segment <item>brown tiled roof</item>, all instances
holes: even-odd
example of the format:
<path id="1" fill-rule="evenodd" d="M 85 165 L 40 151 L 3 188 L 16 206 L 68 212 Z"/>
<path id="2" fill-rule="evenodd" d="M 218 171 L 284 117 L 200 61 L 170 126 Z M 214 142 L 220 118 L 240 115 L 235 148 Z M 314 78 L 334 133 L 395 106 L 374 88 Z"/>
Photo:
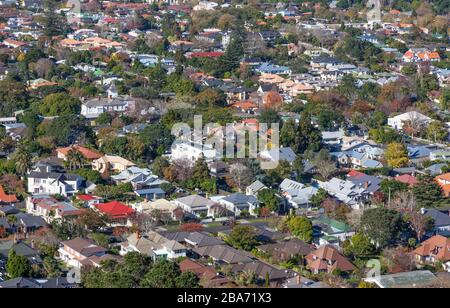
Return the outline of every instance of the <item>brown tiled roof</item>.
<path id="1" fill-rule="evenodd" d="M 326 245 L 321 247 L 315 251 L 309 254 L 306 258 L 308 265 L 311 269 L 318 270 L 326 270 L 330 272 L 336 269 L 343 271 L 351 271 L 355 269 L 355 266 L 334 247 L 330 245 Z"/>
<path id="2" fill-rule="evenodd" d="M 436 235 L 422 243 L 422 245 L 415 250 L 414 253 L 423 257 L 431 256 L 441 261 L 446 261 L 450 260 L 450 239 L 440 235 Z"/>

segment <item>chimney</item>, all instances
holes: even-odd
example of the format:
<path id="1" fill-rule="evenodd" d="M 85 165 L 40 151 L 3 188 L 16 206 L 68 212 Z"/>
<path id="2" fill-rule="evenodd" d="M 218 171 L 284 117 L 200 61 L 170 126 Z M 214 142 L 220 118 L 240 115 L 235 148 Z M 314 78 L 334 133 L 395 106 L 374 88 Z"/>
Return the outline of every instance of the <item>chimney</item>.
<path id="1" fill-rule="evenodd" d="M 35 249 L 35 241 L 33 238 L 31 241 L 31 248 L 34 249 Z"/>
<path id="2" fill-rule="evenodd" d="M 295 278 L 297 284 L 300 285 L 301 283 L 301 276 L 298 274 Z"/>
<path id="3" fill-rule="evenodd" d="M 364 188 L 367 189 L 369 188 L 370 184 L 370 182 L 366 181 L 364 184 Z"/>

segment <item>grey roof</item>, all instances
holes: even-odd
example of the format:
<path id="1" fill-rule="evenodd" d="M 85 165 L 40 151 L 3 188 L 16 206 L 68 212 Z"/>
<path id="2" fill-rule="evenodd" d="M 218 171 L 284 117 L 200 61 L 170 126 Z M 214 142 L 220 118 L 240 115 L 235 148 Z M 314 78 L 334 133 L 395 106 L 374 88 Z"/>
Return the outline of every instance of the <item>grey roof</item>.
<path id="1" fill-rule="evenodd" d="M 256 204 L 259 202 L 258 201 L 255 197 L 250 195 L 250 196 L 242 194 L 243 193 L 236 193 L 232 194 L 222 199 L 235 205 L 246 204 L 246 205 L 251 204 Z"/>
<path id="2" fill-rule="evenodd" d="M 257 192 L 265 188 L 267 188 L 263 183 L 258 180 L 254 182 L 249 186 L 247 188 L 255 192 Z"/>
<path id="3" fill-rule="evenodd" d="M 371 193 L 373 193 L 379 190 L 382 179 L 379 178 L 374 176 L 370 176 L 362 173 L 358 173 L 358 176 L 348 177 L 348 180 L 357 185 L 364 188 Z"/>
<path id="4" fill-rule="evenodd" d="M 169 233 L 160 233 L 168 239 L 178 241 L 176 242 L 186 243 L 192 245 L 196 247 L 203 247 L 208 246 L 221 245 L 225 243 L 223 241 L 210 235 L 205 232 L 173 232 Z"/>
<path id="5" fill-rule="evenodd" d="M 72 288 L 76 286 L 76 284 L 68 282 L 66 277 L 61 277 L 45 279 L 35 279 L 29 278 L 20 277 L 0 282 L 0 288 Z"/>
<path id="6" fill-rule="evenodd" d="M 435 164 L 425 169 L 425 171 L 431 174 L 432 175 L 440 175 L 442 173 L 442 169 L 447 166 L 449 165 L 445 163 L 438 163 L 440 164 Z"/>
<path id="7" fill-rule="evenodd" d="M 261 261 L 254 261 L 250 263 L 238 264 L 233 265 L 231 269 L 233 273 L 246 272 L 250 272 L 254 273 L 261 279 L 265 279 L 268 274 L 269 280 L 275 280 L 286 279 L 294 276 L 294 272 L 291 270 L 286 270 L 278 269 L 273 266 L 268 264 Z"/>
<path id="8" fill-rule="evenodd" d="M 0 213 L 3 213 L 5 215 L 16 214 L 20 212 L 20 210 L 13 206 L 7 205 L 3 206 L 0 206 Z"/>
<path id="9" fill-rule="evenodd" d="M 211 206 L 215 204 L 214 202 L 208 199 L 198 195 L 191 195 L 189 196 L 177 199 L 175 200 L 178 202 L 194 208 L 199 207 L 207 206 Z"/>
<path id="10" fill-rule="evenodd" d="M 225 245 L 217 245 L 213 246 L 207 246 L 195 248 L 193 251 L 203 257 L 210 257 L 216 260 L 224 262 L 230 264 L 242 263 L 246 263 L 253 262 L 248 253 L 244 251 L 238 250 L 229 246 Z"/>
<path id="11" fill-rule="evenodd" d="M 0 255 L 4 257 L 5 258 L 7 258 L 10 250 L 14 250 L 16 254 L 20 256 L 24 256 L 33 264 L 37 264 L 42 263 L 42 260 L 38 252 L 23 242 L 20 242 L 16 244 L 12 243 L 14 244 L 8 249 L 4 249 L 0 250 Z"/>
<path id="12" fill-rule="evenodd" d="M 450 226 L 450 216 L 439 211 L 434 209 L 423 209 L 423 212 L 425 216 L 433 219 L 434 221 L 434 225 L 437 229 L 439 227 Z"/>
<path id="13" fill-rule="evenodd" d="M 16 278 L 6 281 L 0 282 L 0 288 L 40 288 L 40 284 L 36 281 L 34 279 L 28 278 L 18 277 L 20 278 Z"/>
<path id="14" fill-rule="evenodd" d="M 424 270 L 425 271 L 417 271 L 405 272 L 394 274 L 388 275 L 384 275 L 373 278 L 366 278 L 365 280 L 372 283 L 376 283 L 379 287 L 384 288 L 409 288 L 416 287 L 418 288 L 423 287 L 431 283 L 436 280 L 436 276 L 432 272 Z"/>
<path id="15" fill-rule="evenodd" d="M 291 258 L 298 255 L 305 256 L 312 252 L 313 248 L 308 244 L 298 239 L 291 240 L 277 243 L 258 246 L 257 249 L 272 255 L 276 254 L 279 255 L 283 255 L 287 258 Z"/>
<path id="16" fill-rule="evenodd" d="M 95 98 L 85 102 L 85 103 L 82 104 L 90 108 L 100 107 L 107 106 L 124 106 L 128 104 L 132 99 L 128 97 L 123 98 L 117 97 L 119 98 L 108 99 L 110 98 Z"/>

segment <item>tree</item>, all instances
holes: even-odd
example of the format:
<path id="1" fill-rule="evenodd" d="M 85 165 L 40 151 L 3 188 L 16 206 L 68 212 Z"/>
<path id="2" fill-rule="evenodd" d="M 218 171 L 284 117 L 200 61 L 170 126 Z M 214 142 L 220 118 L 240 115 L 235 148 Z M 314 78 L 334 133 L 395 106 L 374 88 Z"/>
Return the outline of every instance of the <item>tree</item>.
<path id="1" fill-rule="evenodd" d="M 47 116 L 57 116 L 78 114 L 81 109 L 81 104 L 79 100 L 65 93 L 54 93 L 46 96 L 43 100 L 39 107 L 39 111 L 42 115 Z"/>
<path id="2" fill-rule="evenodd" d="M 280 201 L 275 190 L 271 189 L 264 189 L 260 191 L 259 191 L 257 196 L 262 205 L 266 207 L 272 212 L 277 212 L 278 210 Z"/>
<path id="3" fill-rule="evenodd" d="M 30 152 L 26 149 L 25 145 L 21 144 L 17 149 L 15 153 L 14 154 L 15 167 L 17 174 L 21 175 L 25 175 L 31 165 L 31 161 L 32 157 Z"/>
<path id="4" fill-rule="evenodd" d="M 280 142 L 282 146 L 287 147 L 293 147 L 295 143 L 296 135 L 296 125 L 294 120 L 293 119 L 289 119 L 289 120 L 285 122 L 280 132 Z"/>
<path id="5" fill-rule="evenodd" d="M 407 166 L 409 162 L 408 153 L 408 152 L 406 148 L 403 144 L 399 143 L 392 143 L 387 146 L 387 148 L 385 152 L 385 158 L 387 161 L 389 166 L 395 168 L 399 168 Z"/>
<path id="6" fill-rule="evenodd" d="M 198 281 L 190 274 L 182 274 L 179 267 L 175 262 L 166 260 L 158 260 L 144 276 L 141 282 L 141 287 L 150 288 L 171 288 L 190 287 L 190 288 L 198 286 Z"/>
<path id="7" fill-rule="evenodd" d="M 435 142 L 442 142 L 446 140 L 448 136 L 448 130 L 444 127 L 442 123 L 438 121 L 432 121 L 434 122 L 430 123 L 427 129 L 427 138 Z"/>
<path id="8" fill-rule="evenodd" d="M 237 249 L 241 249 L 249 251 L 253 249 L 257 244 L 255 227 L 242 225 L 236 225 L 232 230 L 230 234 L 226 237 L 225 241 L 230 245 Z"/>
<path id="9" fill-rule="evenodd" d="M 287 219 L 287 225 L 290 231 L 293 235 L 306 242 L 311 242 L 313 238 L 313 227 L 311 222 L 307 217 L 303 216 L 289 216 Z"/>
<path id="10" fill-rule="evenodd" d="M 361 223 L 360 227 L 361 231 L 374 241 L 378 247 L 385 247 L 391 244 L 395 243 L 402 229 L 402 221 L 401 214 L 396 211 L 380 207 L 381 208 L 377 208 L 369 209 L 365 210 L 361 218 Z"/>
<path id="11" fill-rule="evenodd" d="M 170 166 L 170 163 L 167 158 L 161 156 L 156 158 L 152 165 L 152 172 L 159 177 L 164 177 L 164 170 Z"/>
<path id="12" fill-rule="evenodd" d="M 357 257 L 362 257 L 367 256 L 373 253 L 375 249 L 375 248 L 371 242 L 371 240 L 369 237 L 362 233 L 357 233 L 348 241 L 346 245 L 344 243 L 344 252 L 346 256 Z"/>
<path id="13" fill-rule="evenodd" d="M 60 265 L 58 261 L 51 257 L 45 257 L 43 261 L 43 266 L 46 273 L 46 277 L 49 278 L 55 278 L 60 277 L 62 273 L 60 267 Z"/>
<path id="14" fill-rule="evenodd" d="M 398 192 L 404 191 L 408 190 L 409 186 L 407 184 L 394 180 L 384 179 L 380 184 L 381 190 L 380 188 L 381 191 L 387 198 L 395 196 Z"/>
<path id="15" fill-rule="evenodd" d="M 423 176 L 419 178 L 419 183 L 413 187 L 413 192 L 415 196 L 417 202 L 417 206 L 421 208 L 428 208 L 438 206 L 440 201 L 442 200 L 442 188 L 436 183 L 432 177 L 428 176 Z"/>
<path id="16" fill-rule="evenodd" d="M 181 275 L 177 277 L 175 283 L 177 288 L 198 288 L 199 286 L 199 279 L 196 274 L 190 271 L 186 271 L 186 272 L 181 273 Z"/>
<path id="17" fill-rule="evenodd" d="M 243 164 L 239 163 L 238 163 L 231 165 L 229 169 L 229 180 L 227 183 L 231 186 L 236 187 L 239 191 L 240 193 L 246 187 L 251 184 L 252 178 L 253 180 L 253 175 L 251 171 L 248 167 Z"/>
<path id="18" fill-rule="evenodd" d="M 307 114 L 303 112 L 301 120 L 298 127 L 295 141 L 294 150 L 297 153 L 301 154 L 308 150 L 315 151 L 319 151 L 322 145 L 322 136 L 319 130 L 314 127 L 311 122 L 311 117 Z"/>
<path id="19" fill-rule="evenodd" d="M 81 152 L 76 149 L 70 149 L 68 153 L 66 159 L 69 165 L 69 170 L 81 169 L 82 168 L 86 165 L 86 160 L 84 156 Z"/>
<path id="20" fill-rule="evenodd" d="M 313 165 L 316 166 L 316 169 L 321 176 L 326 180 L 337 170 L 336 166 L 336 162 L 332 159 L 328 151 L 324 149 L 323 149 L 319 151 L 319 152 L 314 158 L 312 161 Z"/>
<path id="21" fill-rule="evenodd" d="M 6 268 L 8 275 L 11 279 L 19 277 L 30 277 L 32 270 L 31 265 L 29 261 L 25 256 L 17 255 L 15 251 L 12 248 L 9 252 L 8 256 L 8 260 L 6 264 Z"/>
<path id="22" fill-rule="evenodd" d="M 201 155 L 201 157 L 195 162 L 194 167 L 192 171 L 192 178 L 196 180 L 197 183 L 200 183 L 206 180 L 210 179 L 210 174 L 208 166 L 205 159 L 203 155 Z"/>

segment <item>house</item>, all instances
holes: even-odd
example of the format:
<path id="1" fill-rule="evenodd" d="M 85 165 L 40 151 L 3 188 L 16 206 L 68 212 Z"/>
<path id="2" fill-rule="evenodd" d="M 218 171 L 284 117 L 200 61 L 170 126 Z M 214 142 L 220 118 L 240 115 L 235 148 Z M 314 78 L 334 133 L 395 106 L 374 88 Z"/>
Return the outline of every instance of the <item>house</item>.
<path id="1" fill-rule="evenodd" d="M 171 152 L 171 160 L 186 160 L 192 162 L 190 163 L 195 163 L 199 158 L 203 156 L 206 161 L 212 161 L 216 159 L 219 153 L 211 145 L 205 144 L 187 142 L 175 141 L 172 147 Z"/>
<path id="2" fill-rule="evenodd" d="M 305 207 L 309 207 L 311 198 L 318 193 L 318 189 L 314 187 L 307 187 L 300 183 L 289 179 L 285 179 L 280 185 L 279 187 L 283 195 L 291 206 L 296 209 Z"/>
<path id="3" fill-rule="evenodd" d="M 172 201 L 177 207 L 181 207 L 185 212 L 192 214 L 198 217 L 204 217 L 208 216 L 211 212 L 211 207 L 217 204 L 210 200 L 198 195 L 190 195 L 190 196 L 179 198 Z"/>
<path id="4" fill-rule="evenodd" d="M 442 263 L 444 270 L 450 272 L 450 239 L 440 235 L 437 235 L 432 237 L 424 242 L 416 249 L 414 251 L 415 260 L 420 264 L 426 264 L 428 263 L 435 264 L 439 262 Z"/>
<path id="5" fill-rule="evenodd" d="M 448 198 L 449 196 L 450 198 L 450 173 L 446 173 L 435 177 L 435 180 L 442 189 L 444 196 Z"/>
<path id="6" fill-rule="evenodd" d="M 37 195 L 32 195 L 34 196 L 29 196 L 26 200 L 26 207 L 27 213 L 37 216 L 42 217 L 46 222 L 51 223 L 55 219 L 66 219 L 79 216 L 83 211 L 78 208 L 74 207 L 71 203 L 62 201 L 58 201 L 52 197 L 45 195 L 41 196 Z"/>
<path id="7" fill-rule="evenodd" d="M 10 204 L 19 202 L 19 201 L 16 196 L 17 195 L 12 195 L 6 194 L 2 185 L 0 185 L 0 204 Z"/>
<path id="8" fill-rule="evenodd" d="M 217 272 L 213 266 L 207 266 L 193 260 L 189 259 L 183 259 L 179 264 L 181 272 L 192 272 L 198 277 L 200 285 L 206 288 L 218 288 L 227 285 L 231 283 L 231 281 L 223 275 Z"/>
<path id="9" fill-rule="evenodd" d="M 381 189 L 380 185 L 382 181 L 382 179 L 378 178 L 378 177 L 366 175 L 367 174 L 354 170 L 353 170 L 348 174 L 347 175 L 347 180 L 367 190 L 370 194 L 373 194 Z"/>
<path id="10" fill-rule="evenodd" d="M 113 202 L 95 204 L 95 209 L 109 218 L 110 222 L 114 225 L 129 225 L 129 219 L 134 216 L 135 210 L 128 206 L 120 202 L 116 201 L 111 201 Z"/>
<path id="11" fill-rule="evenodd" d="M 194 248 L 193 252 L 197 255 L 204 258 L 211 258 L 215 264 L 231 264 L 250 263 L 254 261 L 250 256 L 250 254 L 242 250 L 238 250 L 234 248 L 227 245 L 215 245 L 211 246 L 206 246 Z"/>
<path id="12" fill-rule="evenodd" d="M 299 257 L 304 257 L 311 253 L 313 250 L 312 246 L 298 239 L 291 239 L 291 240 L 274 243 L 263 245 L 256 247 L 257 250 L 269 256 L 274 260 L 278 262 L 286 262 L 294 258 Z"/>
<path id="13" fill-rule="evenodd" d="M 438 281 L 438 279 L 435 274 L 427 270 L 421 270 L 417 271 L 414 271 L 391 274 L 365 278 L 363 280 L 369 283 L 376 284 L 379 288 L 386 289 L 392 289 L 415 288 L 424 288 L 428 287 L 434 283 Z"/>
<path id="14" fill-rule="evenodd" d="M 254 260 L 256 261 L 236 264 L 231 265 L 231 273 L 238 274 L 243 272 L 248 273 L 253 273 L 257 278 L 256 283 L 261 285 L 268 283 L 270 287 L 277 287 L 282 285 L 287 279 L 295 276 L 295 272 L 291 270 L 286 270 L 277 268 L 274 266 L 259 260 Z"/>
<path id="15" fill-rule="evenodd" d="M 432 161 L 450 161 L 450 150 L 439 150 L 435 151 L 431 151 L 429 159 Z"/>
<path id="16" fill-rule="evenodd" d="M 263 183 L 258 180 L 254 182 L 251 185 L 246 188 L 246 194 L 249 195 L 257 196 L 258 192 L 259 192 L 264 189 L 268 189 L 267 188 Z"/>
<path id="17" fill-rule="evenodd" d="M 160 233 L 168 239 L 175 240 L 180 243 L 190 248 L 195 248 L 209 246 L 221 245 L 226 244 L 218 238 L 213 236 L 206 232 L 200 232 L 194 231 L 196 232 L 166 232 Z"/>
<path id="18" fill-rule="evenodd" d="M 437 62 L 441 60 L 441 58 L 438 52 L 432 52 L 429 50 L 425 48 L 410 48 L 403 56 L 403 61 L 408 63 L 415 62 Z"/>
<path id="19" fill-rule="evenodd" d="M 28 193 L 40 195 L 54 195 L 58 194 L 66 197 L 74 195 L 82 189 L 84 179 L 78 175 L 64 173 L 59 167 L 49 164 L 37 164 L 27 173 L 28 183 Z"/>
<path id="20" fill-rule="evenodd" d="M 312 252 L 306 256 L 306 260 L 308 267 L 314 274 L 324 273 L 331 273 L 337 270 L 344 272 L 351 272 L 357 268 L 333 246 L 329 245 L 325 245 Z"/>
<path id="21" fill-rule="evenodd" d="M 267 150 L 262 151 L 259 155 L 262 160 L 266 160 L 274 162 L 283 161 L 283 160 L 288 162 L 291 164 L 295 161 L 296 157 L 296 155 L 292 148 L 288 147 L 284 147 L 282 148 Z"/>
<path id="22" fill-rule="evenodd" d="M 68 265 L 76 268 L 80 268 L 85 265 L 99 267 L 102 261 L 111 260 L 121 260 L 121 258 L 107 253 L 107 249 L 97 245 L 92 241 L 88 239 L 78 238 L 62 242 L 61 241 L 61 246 L 58 251 L 59 259 Z"/>
<path id="23" fill-rule="evenodd" d="M 135 251 L 148 256 L 152 257 L 155 261 L 159 259 L 176 259 L 182 257 L 186 257 L 188 249 L 183 245 L 174 240 L 169 240 L 163 236 L 156 232 L 151 231 L 146 234 L 142 235 L 139 233 L 134 233 L 130 235 L 127 239 L 127 241 L 121 244 L 121 249 L 120 254 L 125 255 L 130 252 Z"/>
<path id="24" fill-rule="evenodd" d="M 7 260 L 9 252 L 12 250 L 19 256 L 23 256 L 27 258 L 31 265 L 38 265 L 44 263 L 38 251 L 34 249 L 34 241 L 32 241 L 31 247 L 22 241 L 17 243 L 13 241 L 5 241 L 0 246 L 0 258 Z"/>
<path id="25" fill-rule="evenodd" d="M 318 241 L 319 245 L 327 244 L 332 243 L 336 243 L 339 247 L 339 242 L 343 242 L 354 235 L 355 231 L 352 227 L 345 223 L 340 221 L 336 220 L 330 218 L 325 215 L 320 215 L 317 219 L 313 220 L 313 226 L 314 236 Z M 317 240 L 314 241 L 317 242 Z"/>
<path id="26" fill-rule="evenodd" d="M 34 288 L 39 289 L 44 289 L 49 288 L 47 289 L 66 288 L 76 288 L 77 284 L 73 282 L 68 281 L 67 277 L 62 277 L 43 279 L 27 278 L 21 277 L 20 277 L 0 282 L 0 289 L 16 289 L 14 288 L 23 289 L 30 289 Z"/>
<path id="27" fill-rule="evenodd" d="M 135 166 L 128 168 L 117 175 L 110 176 L 111 178 L 116 184 L 123 183 L 131 183 L 136 193 L 144 198 L 154 200 L 159 198 L 163 198 L 165 194 L 162 190 L 148 191 L 147 192 L 144 190 L 153 189 L 160 189 L 162 184 L 168 183 L 167 181 L 159 179 L 158 176 L 152 174 L 152 172 L 147 168 L 140 168 Z"/>
<path id="28" fill-rule="evenodd" d="M 406 122 L 407 123 L 412 123 L 415 127 L 422 126 L 426 126 L 432 122 L 432 119 L 416 111 L 410 111 L 405 113 L 404 113 L 391 118 L 388 118 L 388 125 L 393 128 L 397 130 L 402 130 Z"/>
<path id="29" fill-rule="evenodd" d="M 20 210 L 14 206 L 10 205 L 2 205 L 4 206 L 0 206 L 0 217 L 4 217 L 8 215 L 16 214 L 20 213 Z"/>
<path id="30" fill-rule="evenodd" d="M 85 160 L 89 161 L 93 161 L 98 159 L 102 157 L 102 154 L 94 150 L 84 147 L 77 145 L 76 145 L 68 147 L 56 149 L 57 155 L 58 158 L 64 160 L 64 161 L 68 161 L 69 157 L 69 153 L 73 151 L 81 153 Z"/>
<path id="31" fill-rule="evenodd" d="M 340 201 L 346 204 L 354 209 L 359 209 L 364 206 L 369 197 L 370 192 L 363 187 L 359 186 L 348 180 L 343 180 L 336 178 L 334 178 L 327 182 L 318 181 L 319 186 L 324 189 L 332 196 L 336 198 Z"/>
<path id="32" fill-rule="evenodd" d="M 419 183 L 419 182 L 417 178 L 413 176 L 408 174 L 403 174 L 405 175 L 398 176 L 394 178 L 397 181 L 401 183 L 403 183 L 411 187 Z"/>
<path id="33" fill-rule="evenodd" d="M 423 208 L 422 210 L 421 208 L 421 214 L 430 219 L 433 221 L 433 232 L 436 234 L 445 236 L 449 236 L 450 234 L 450 216 L 448 211 L 444 212 L 442 212 L 436 209 L 427 209 Z"/>
<path id="34" fill-rule="evenodd" d="M 82 103 L 81 108 L 81 115 L 89 119 L 93 119 L 97 118 L 102 114 L 106 112 L 123 114 L 133 109 L 135 105 L 135 101 L 133 98 L 126 96 L 112 96 L 114 97 L 103 98 L 99 98 L 101 97 L 91 99 Z"/>
<path id="35" fill-rule="evenodd" d="M 240 193 L 234 193 L 218 200 L 218 203 L 223 206 L 228 210 L 234 213 L 234 215 L 239 216 L 245 211 L 251 214 L 254 214 L 256 209 L 259 205 L 259 201 L 255 197 L 251 195 L 247 195 Z"/>
<path id="36" fill-rule="evenodd" d="M 15 222 L 8 222 L 8 217 L 0 217 L 0 224 L 5 228 L 8 233 L 19 233 L 17 232 L 26 233 L 32 233 L 37 230 L 47 225 L 43 218 L 26 213 L 20 212 L 16 214 L 9 214 L 8 216 L 15 216 Z"/>
<path id="37" fill-rule="evenodd" d="M 340 130 L 338 131 L 322 132 L 322 138 L 324 143 L 330 146 L 336 146 L 341 144 L 345 135 L 345 134 L 343 130 Z"/>
<path id="38" fill-rule="evenodd" d="M 289 67 L 284 66 L 280 66 L 272 64 L 266 62 L 264 63 L 263 63 L 259 66 L 255 68 L 256 72 L 257 72 L 261 74 L 271 74 L 286 75 L 290 75 L 291 73 L 291 71 Z"/>
<path id="39" fill-rule="evenodd" d="M 136 210 L 139 213 L 150 214 L 155 211 L 158 211 L 163 214 L 173 218 L 173 213 L 176 208 L 177 210 L 177 206 L 171 202 L 165 199 L 162 198 L 154 201 L 143 200 L 145 201 L 141 202 L 132 205 L 132 208 Z"/>
<path id="40" fill-rule="evenodd" d="M 107 171 L 112 171 L 120 173 L 131 167 L 135 166 L 135 164 L 134 163 L 119 156 L 107 155 L 105 155 L 97 159 L 92 162 L 92 169 L 98 171 L 103 174 Z"/>
<path id="41" fill-rule="evenodd" d="M 99 197 L 94 196 L 85 194 L 80 194 L 76 195 L 76 200 L 82 203 L 85 207 L 94 208 L 94 204 L 98 204 L 103 202 L 103 199 Z"/>
<path id="42" fill-rule="evenodd" d="M 431 176 L 435 176 L 439 175 L 443 173 L 442 171 L 449 165 L 445 163 L 437 163 L 439 164 L 435 164 L 425 169 L 425 172 L 431 175 Z"/>

